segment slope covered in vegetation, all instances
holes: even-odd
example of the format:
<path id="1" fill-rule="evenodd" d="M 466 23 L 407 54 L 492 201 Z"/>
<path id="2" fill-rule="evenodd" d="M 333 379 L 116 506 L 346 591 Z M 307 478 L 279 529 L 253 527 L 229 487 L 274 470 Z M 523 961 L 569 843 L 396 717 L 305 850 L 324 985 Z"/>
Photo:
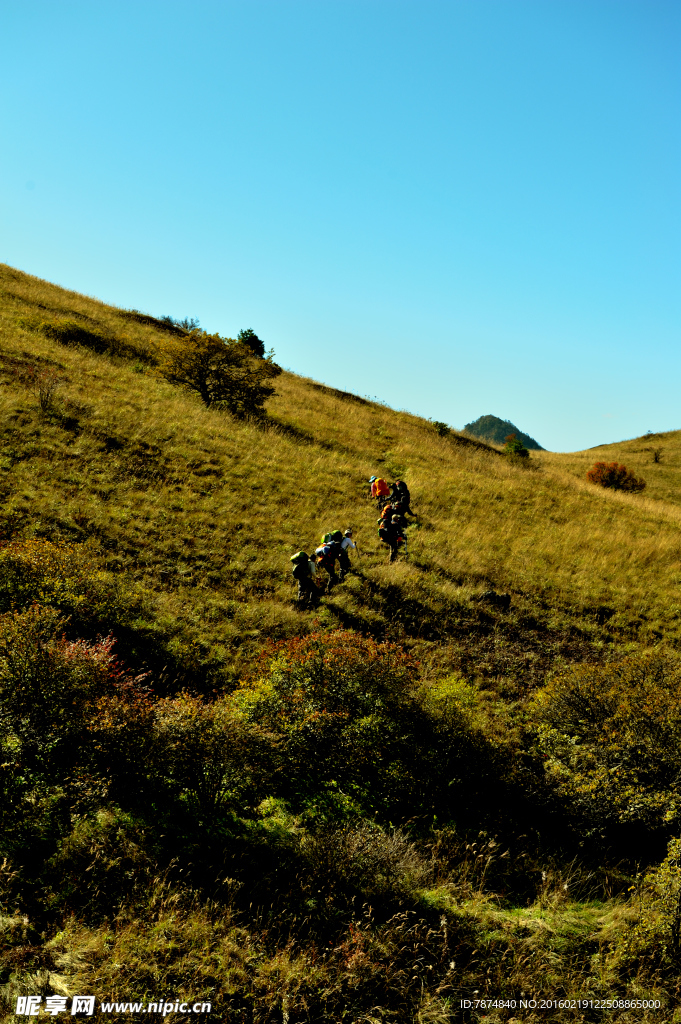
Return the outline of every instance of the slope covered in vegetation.
<path id="1" fill-rule="evenodd" d="M 430 422 L 283 372 L 265 417 L 237 419 L 163 379 L 163 360 L 190 337 L 181 326 L 98 303 L 3 266 L 0 273 L 0 661 L 2 921 L 6 942 L 0 977 L 8 1017 L 19 995 L 93 993 L 123 1001 L 208 1000 L 225 1021 L 457 1020 L 462 998 L 474 1001 L 466 1020 L 611 1019 L 612 1009 L 474 1008 L 475 998 L 659 999 L 671 1020 L 678 1001 L 678 837 L 681 812 L 679 690 L 680 432 L 565 457 L 541 451 L 522 464 L 463 434 L 440 434 Z M 353 529 L 362 554 L 351 575 L 312 612 L 297 609 L 288 557 L 332 528 Z M 409 557 L 388 566 L 366 480 L 378 474 L 408 479 L 418 520 L 409 530 Z M 618 459 L 647 480 L 645 495 L 613 493 L 587 484 L 584 474 L 596 458 Z M 659 1019 L 659 1011 L 633 1005 L 618 1010 L 620 1020 Z"/>

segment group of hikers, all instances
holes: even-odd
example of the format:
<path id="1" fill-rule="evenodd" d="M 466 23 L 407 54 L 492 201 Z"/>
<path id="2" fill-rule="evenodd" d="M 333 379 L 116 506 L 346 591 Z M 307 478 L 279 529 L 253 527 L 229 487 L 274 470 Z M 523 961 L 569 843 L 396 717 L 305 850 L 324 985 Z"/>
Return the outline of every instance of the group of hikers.
<path id="1" fill-rule="evenodd" d="M 298 585 L 298 606 L 317 606 L 323 593 L 329 593 L 333 587 L 344 580 L 351 568 L 350 549 L 355 550 L 361 556 L 351 528 L 344 531 L 337 530 L 324 534 L 320 545 L 310 556 L 303 549 L 290 558 L 294 578 Z M 389 563 L 395 561 L 401 548 L 407 554 L 407 515 L 416 516 L 410 507 L 410 492 L 405 482 L 400 480 L 390 484 L 383 478 L 373 476 L 369 479 L 371 499 L 376 500 L 379 512 L 378 527 L 379 538 L 389 549 Z M 325 571 L 326 578 L 323 584 L 318 574 L 320 569 Z M 336 561 L 340 570 L 336 574 Z"/>

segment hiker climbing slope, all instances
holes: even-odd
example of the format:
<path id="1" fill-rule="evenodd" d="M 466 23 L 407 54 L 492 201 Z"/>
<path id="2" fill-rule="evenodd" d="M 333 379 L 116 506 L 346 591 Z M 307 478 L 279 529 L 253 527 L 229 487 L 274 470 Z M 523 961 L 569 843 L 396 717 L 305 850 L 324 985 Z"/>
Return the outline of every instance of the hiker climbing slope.
<path id="1" fill-rule="evenodd" d="M 308 605 L 315 607 L 319 602 L 319 590 L 314 580 L 316 572 L 316 565 L 315 556 L 308 556 L 305 551 L 300 551 L 290 558 L 293 576 L 298 585 L 297 601 L 301 607 Z"/>
<path id="2" fill-rule="evenodd" d="M 372 476 L 369 481 L 371 488 L 371 497 L 377 500 L 379 508 L 383 507 L 381 503 L 390 498 L 390 492 L 387 481 L 383 478 L 379 478 Z"/>
<path id="3" fill-rule="evenodd" d="M 406 482 L 399 480 L 392 485 L 395 489 L 398 496 L 398 500 L 402 507 L 401 511 L 404 515 L 408 514 L 413 516 L 417 515 L 410 509 L 410 492 Z"/>
<path id="4" fill-rule="evenodd" d="M 411 506 L 412 502 L 412 498 L 408 485 L 402 480 L 397 480 L 396 485 L 401 503 L 406 515 L 416 515 L 416 512 L 412 512 Z"/>
<path id="5" fill-rule="evenodd" d="M 328 577 L 328 581 L 326 587 L 326 592 L 329 593 L 334 585 L 340 582 L 335 569 L 335 562 L 339 559 L 341 550 L 340 541 L 343 538 L 339 531 L 335 531 L 339 536 L 339 540 L 333 540 L 334 534 L 328 534 L 324 537 L 330 537 L 328 541 L 323 542 L 321 546 L 316 549 L 317 564 L 318 568 L 324 569 Z"/>
<path id="6" fill-rule="evenodd" d="M 400 544 L 406 544 L 406 532 L 404 528 L 401 524 L 401 517 L 397 515 L 393 515 L 391 507 L 389 505 L 384 511 L 384 513 L 378 521 L 378 530 L 379 538 L 390 548 L 389 562 L 392 563 L 397 557 Z"/>
<path id="7" fill-rule="evenodd" d="M 353 530 L 347 529 L 341 542 L 341 549 L 339 559 L 341 574 L 343 578 L 351 568 L 351 564 L 349 556 L 349 549 L 351 548 L 357 551 L 358 557 L 361 557 L 357 544 L 353 539 Z"/>
<path id="8" fill-rule="evenodd" d="M 383 514 L 391 516 L 391 521 L 399 526 L 400 530 L 406 530 L 409 524 L 405 517 L 403 505 L 401 502 L 394 502 L 385 508 Z"/>

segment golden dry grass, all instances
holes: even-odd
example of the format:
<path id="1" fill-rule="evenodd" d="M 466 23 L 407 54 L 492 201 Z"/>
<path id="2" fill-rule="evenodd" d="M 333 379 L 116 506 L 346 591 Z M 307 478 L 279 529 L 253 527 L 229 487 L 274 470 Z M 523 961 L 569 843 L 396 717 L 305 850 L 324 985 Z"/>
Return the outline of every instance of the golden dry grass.
<path id="1" fill-rule="evenodd" d="M 102 565 L 141 583 L 153 594 L 158 622 L 179 622 L 202 633 L 226 665 L 236 665 L 248 640 L 284 636 L 309 628 L 312 616 L 295 611 L 288 558 L 296 549 L 314 547 L 324 530 L 353 526 L 362 552 L 361 573 L 335 592 L 318 615 L 322 625 L 343 623 L 449 646 L 456 662 L 466 637 L 560 655 L 617 641 L 644 644 L 677 640 L 680 605 L 681 432 L 568 455 L 533 453 L 528 470 L 481 446 L 465 445 L 459 435 L 441 438 L 427 420 L 338 393 L 286 372 L 277 381 L 277 396 L 269 402 L 270 425 L 236 421 L 162 381 L 151 365 L 65 346 L 39 333 L 30 317 L 79 316 L 154 357 L 170 337 L 152 326 L 123 319 L 116 309 L 4 267 L 0 273 L 0 342 L 2 358 L 0 484 L 6 530 L 91 545 Z M 375 530 L 375 510 L 366 496 L 370 473 L 408 479 L 420 523 L 409 531 L 409 564 L 388 567 Z M 643 495 L 623 495 L 588 485 L 584 474 L 596 458 L 623 461 L 649 483 Z M 28 363 L 57 368 L 64 376 L 56 398 L 63 415 L 45 415 L 21 378 Z M 483 612 L 470 598 L 490 587 L 512 594 L 512 613 Z M 652 447 L 663 448 L 661 463 L 652 462 Z"/>
<path id="2" fill-rule="evenodd" d="M 126 592 L 141 595 L 138 620 L 126 622 L 129 651 L 144 662 L 146 638 L 161 634 L 168 659 L 199 648 L 215 679 L 234 680 L 267 640 L 339 625 L 403 640 L 422 656 L 425 682 L 454 668 L 514 696 L 537 682 L 561 659 L 600 659 L 630 648 L 678 642 L 681 570 L 681 431 L 570 454 L 536 453 L 525 467 L 454 433 L 442 438 L 428 421 L 325 388 L 288 372 L 278 377 L 267 423 L 239 422 L 162 381 L 153 366 L 171 337 L 159 324 L 126 318 L 117 309 L 0 266 L 0 530 L 5 541 L 36 536 L 79 549 Z M 49 944 L 53 973 L 14 978 L 7 998 L 36 985 L 70 993 L 79 990 L 152 1000 L 161 986 L 179 997 L 232 1000 L 237 1021 L 240 992 L 249 993 L 251 1020 L 306 1020 L 306 1000 L 354 990 L 372 970 L 381 979 L 396 959 L 401 933 L 364 939 L 358 928 L 334 951 L 340 967 L 298 947 L 269 949 L 255 926 L 243 927 L 227 908 L 173 903 L 181 898 L 162 887 L 138 916 L 123 906 L 116 922 L 85 924 L 72 919 Z M 578 995 L 587 977 L 594 993 L 607 993 L 615 982 L 596 955 L 633 916 L 631 902 L 573 903 L 555 889 L 529 907 L 505 909 L 485 891 L 462 898 L 443 886 L 419 894 L 424 909 L 461 926 L 461 944 L 471 941 L 470 985 L 503 986 L 510 976 L 549 995 L 552 985 Z M 289 555 L 315 545 L 325 530 L 353 526 L 362 554 L 355 573 L 312 614 L 294 608 Z M 376 534 L 376 511 L 366 494 L 371 473 L 408 480 L 419 520 L 409 531 L 409 558 L 390 566 Z M 642 495 L 619 494 L 592 487 L 584 476 L 595 460 L 623 462 L 649 484 Z M 116 342 L 110 355 L 63 345 L 41 332 L 41 322 L 74 319 Z M 442 990 L 424 986 L 413 1021 L 451 1021 L 457 1005 L 448 984 L 448 955 L 443 963 Z M 61 375 L 52 409 L 42 410 L 32 381 L 44 369 Z M 491 587 L 512 596 L 508 614 L 482 605 L 474 599 Z M 495 692 L 480 702 L 498 739 L 512 718 L 494 721 Z M 653 448 L 662 448 L 662 462 L 652 462 Z M 486 1019 L 510 1020 L 510 1011 Z"/>

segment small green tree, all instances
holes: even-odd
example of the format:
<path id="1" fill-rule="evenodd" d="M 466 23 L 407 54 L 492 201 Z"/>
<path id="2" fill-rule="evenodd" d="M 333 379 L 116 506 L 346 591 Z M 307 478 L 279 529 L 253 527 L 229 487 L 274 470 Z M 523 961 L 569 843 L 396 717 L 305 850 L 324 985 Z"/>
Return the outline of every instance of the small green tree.
<path id="1" fill-rule="evenodd" d="M 238 337 L 238 341 L 242 344 L 246 345 L 257 357 L 264 358 L 265 354 L 265 346 L 263 342 L 252 329 L 248 328 L 240 331 Z"/>
<path id="2" fill-rule="evenodd" d="M 521 440 L 518 439 L 515 434 L 510 434 L 505 439 L 505 445 L 503 451 L 504 454 L 514 457 L 523 458 L 529 458 L 530 453 Z"/>
<path id="3" fill-rule="evenodd" d="M 161 367 L 161 373 L 169 382 L 199 394 L 206 406 L 223 408 L 239 417 L 263 415 L 265 401 L 276 392 L 269 382 L 281 372 L 281 368 L 273 361 L 272 354 L 265 359 L 256 359 L 249 347 L 239 341 L 195 330 L 177 344 Z"/>

